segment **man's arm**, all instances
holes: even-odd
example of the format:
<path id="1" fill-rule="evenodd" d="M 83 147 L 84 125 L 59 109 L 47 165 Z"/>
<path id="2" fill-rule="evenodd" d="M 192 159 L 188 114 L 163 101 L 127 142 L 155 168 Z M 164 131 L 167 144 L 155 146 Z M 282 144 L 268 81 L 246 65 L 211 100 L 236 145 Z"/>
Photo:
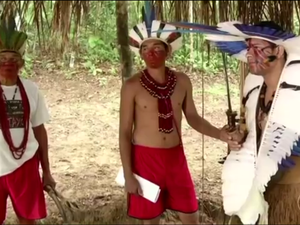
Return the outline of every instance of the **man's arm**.
<path id="1" fill-rule="evenodd" d="M 134 85 L 134 79 L 130 79 L 123 83 L 121 90 L 120 107 L 119 113 L 120 113 L 119 119 L 120 117 L 119 126 L 119 144 L 121 159 L 123 167 L 125 179 L 133 175 L 131 161 L 132 138 L 132 132 L 134 116 L 134 100 L 135 96 Z"/>
<path id="2" fill-rule="evenodd" d="M 39 144 L 39 149 L 40 158 L 42 169 L 44 174 L 50 174 L 50 167 L 48 151 L 48 139 L 47 132 L 45 128 L 44 124 L 38 126 L 33 128 L 33 131 L 36 139 Z"/>
<path id="3" fill-rule="evenodd" d="M 41 92 L 39 90 L 37 101 L 37 107 L 35 112 L 31 120 L 32 125 L 34 134 L 39 146 L 38 152 L 39 152 L 41 164 L 43 171 L 44 174 L 50 174 L 50 168 L 48 150 L 48 138 L 46 129 L 44 125 L 45 123 L 49 121 L 49 116 L 50 118 L 48 111 L 44 98 Z"/>
<path id="4" fill-rule="evenodd" d="M 221 130 L 212 125 L 206 120 L 199 115 L 195 106 L 195 104 L 193 98 L 193 90 L 192 85 L 190 80 L 186 74 L 182 74 L 182 78 L 186 88 L 186 95 L 184 101 L 183 107 L 183 111 L 187 120 L 188 124 L 194 129 L 203 134 L 217 139 L 220 139 L 221 134 Z"/>

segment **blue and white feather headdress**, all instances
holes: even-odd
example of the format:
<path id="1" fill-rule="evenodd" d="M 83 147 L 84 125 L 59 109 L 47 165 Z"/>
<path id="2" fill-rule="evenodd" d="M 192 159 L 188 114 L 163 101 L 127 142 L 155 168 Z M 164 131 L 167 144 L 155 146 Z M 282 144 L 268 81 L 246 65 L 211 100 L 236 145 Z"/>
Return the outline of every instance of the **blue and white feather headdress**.
<path id="1" fill-rule="evenodd" d="M 163 23 L 155 19 L 155 12 L 154 7 L 150 1 L 145 1 L 145 6 L 142 10 L 144 22 L 136 25 L 131 30 L 129 34 L 130 40 L 130 46 L 131 50 L 137 54 L 139 54 L 140 49 L 143 43 L 148 40 L 159 40 L 167 44 L 170 48 L 171 52 L 178 50 L 182 45 L 182 34 L 176 30 L 176 27 L 168 24 Z M 153 32 L 153 31 L 161 30 L 163 32 Z M 171 30 L 173 31 L 166 31 Z"/>
<path id="2" fill-rule="evenodd" d="M 256 122 L 256 114 L 257 100 L 259 97 L 259 90 L 263 83 L 263 77 L 249 73 L 246 79 L 244 89 L 244 96 L 253 90 L 246 105 L 247 110 L 246 117 L 246 121 L 249 132 L 247 137 L 240 151 L 231 151 L 224 164 L 222 171 L 222 187 L 223 205 L 225 214 L 239 216 L 243 224 L 255 224 L 260 217 L 260 224 L 268 224 L 268 204 L 265 200 L 263 194 L 268 186 L 270 180 L 277 172 L 280 165 L 282 166 L 284 162 L 294 164 L 287 159 L 292 155 L 299 156 L 300 120 L 299 121 L 300 99 L 300 78 L 299 74 L 300 66 L 300 37 L 285 31 L 273 22 L 269 21 L 262 22 L 255 25 L 245 24 L 235 21 L 219 23 L 217 26 L 208 26 L 199 24 L 183 23 L 169 23 L 172 25 L 183 28 L 188 28 L 193 30 L 178 30 L 183 33 L 192 32 L 205 34 L 205 38 L 216 45 L 220 50 L 246 62 L 247 45 L 246 40 L 252 38 L 262 39 L 284 47 L 287 54 L 287 58 L 286 63 L 282 71 L 274 97 L 273 103 L 271 107 L 261 139 L 261 144 L 257 151 Z M 259 89 L 255 89 L 258 84 Z"/>
<path id="3" fill-rule="evenodd" d="M 262 39 L 284 47 L 287 53 L 298 52 L 300 51 L 300 37 L 296 37 L 294 34 L 287 32 L 283 30 L 277 25 L 271 21 L 265 21 L 255 25 L 249 24 L 244 24 L 238 21 L 229 21 L 225 22 L 221 22 L 216 26 L 209 26 L 201 24 L 190 23 L 184 22 L 177 22 L 167 23 L 179 28 L 186 28 L 190 30 L 181 29 L 177 30 L 183 33 L 200 33 L 205 34 L 205 39 L 210 41 L 213 44 L 220 50 L 227 53 L 231 56 L 235 57 L 242 61 L 246 62 L 246 54 L 247 50 L 246 39 L 253 38 Z M 157 30 L 157 32 L 165 32 L 163 31 Z M 172 32 L 169 29 L 168 32 Z"/>

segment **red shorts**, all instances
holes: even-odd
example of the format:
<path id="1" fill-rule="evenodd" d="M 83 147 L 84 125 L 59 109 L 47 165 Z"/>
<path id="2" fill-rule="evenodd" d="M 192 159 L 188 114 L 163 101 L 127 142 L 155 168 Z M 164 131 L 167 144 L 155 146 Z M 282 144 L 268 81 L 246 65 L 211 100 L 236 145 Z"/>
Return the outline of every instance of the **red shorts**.
<path id="1" fill-rule="evenodd" d="M 39 160 L 37 156 L 34 157 L 23 164 L 23 165 L 13 172 L 7 175 L 0 177 L 0 224 L 3 224 L 6 216 L 7 198 L 10 197 L 12 202 L 13 207 L 16 214 L 19 218 L 30 220 L 36 220 L 44 218 L 47 216 L 45 200 L 42 181 L 39 172 Z"/>
<path id="2" fill-rule="evenodd" d="M 148 220 L 153 219 L 161 215 L 167 209 L 176 211 L 188 214 L 196 212 L 198 209 L 198 202 L 197 200 L 193 182 L 189 171 L 183 148 L 181 145 L 175 147 L 166 149 L 145 147 L 143 146 L 133 146 L 133 172 L 161 187 L 161 193 L 156 203 L 153 203 L 141 196 L 130 194 L 128 196 L 128 216 L 143 220 Z"/>

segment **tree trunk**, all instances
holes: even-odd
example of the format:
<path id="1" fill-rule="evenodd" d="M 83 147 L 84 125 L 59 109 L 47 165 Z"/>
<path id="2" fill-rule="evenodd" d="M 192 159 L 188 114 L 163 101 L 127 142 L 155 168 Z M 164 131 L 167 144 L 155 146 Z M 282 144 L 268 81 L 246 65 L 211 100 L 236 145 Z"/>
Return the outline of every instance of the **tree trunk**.
<path id="1" fill-rule="evenodd" d="M 131 52 L 129 46 L 129 42 L 128 21 L 128 2 L 126 1 L 116 1 L 116 19 L 117 33 L 117 37 L 119 49 L 121 67 L 122 81 L 122 82 L 131 76 L 132 68 L 132 63 Z"/>
<path id="2" fill-rule="evenodd" d="M 194 48 L 194 42 L 193 33 L 190 33 L 190 67 L 189 72 L 192 72 L 193 71 L 194 61 L 194 51 L 193 46 Z M 189 7 L 190 21 L 188 22 L 192 23 L 194 22 L 193 11 L 193 1 L 189 1 Z"/>

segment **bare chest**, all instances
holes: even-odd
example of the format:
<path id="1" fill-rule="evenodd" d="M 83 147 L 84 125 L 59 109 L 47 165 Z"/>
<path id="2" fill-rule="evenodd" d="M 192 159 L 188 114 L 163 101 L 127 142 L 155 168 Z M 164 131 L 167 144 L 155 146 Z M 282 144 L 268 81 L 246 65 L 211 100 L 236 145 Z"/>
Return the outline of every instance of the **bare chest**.
<path id="1" fill-rule="evenodd" d="M 264 96 L 263 99 L 259 99 L 258 104 L 258 111 L 257 118 L 256 118 L 258 123 L 258 127 L 263 131 L 264 130 L 268 119 L 268 115 L 272 105 L 274 94 L 274 92 L 272 91 L 266 91 L 266 93 L 260 94 Z"/>
<path id="2" fill-rule="evenodd" d="M 140 110 L 147 112 L 156 112 L 157 114 L 158 106 L 158 99 L 150 95 L 150 94 L 147 90 L 142 87 L 141 87 L 140 91 L 136 97 L 135 101 L 136 107 L 139 111 Z M 176 112 L 181 111 L 184 100 L 186 93 L 185 89 L 179 84 L 177 84 L 171 97 L 172 108 L 174 112 Z"/>

